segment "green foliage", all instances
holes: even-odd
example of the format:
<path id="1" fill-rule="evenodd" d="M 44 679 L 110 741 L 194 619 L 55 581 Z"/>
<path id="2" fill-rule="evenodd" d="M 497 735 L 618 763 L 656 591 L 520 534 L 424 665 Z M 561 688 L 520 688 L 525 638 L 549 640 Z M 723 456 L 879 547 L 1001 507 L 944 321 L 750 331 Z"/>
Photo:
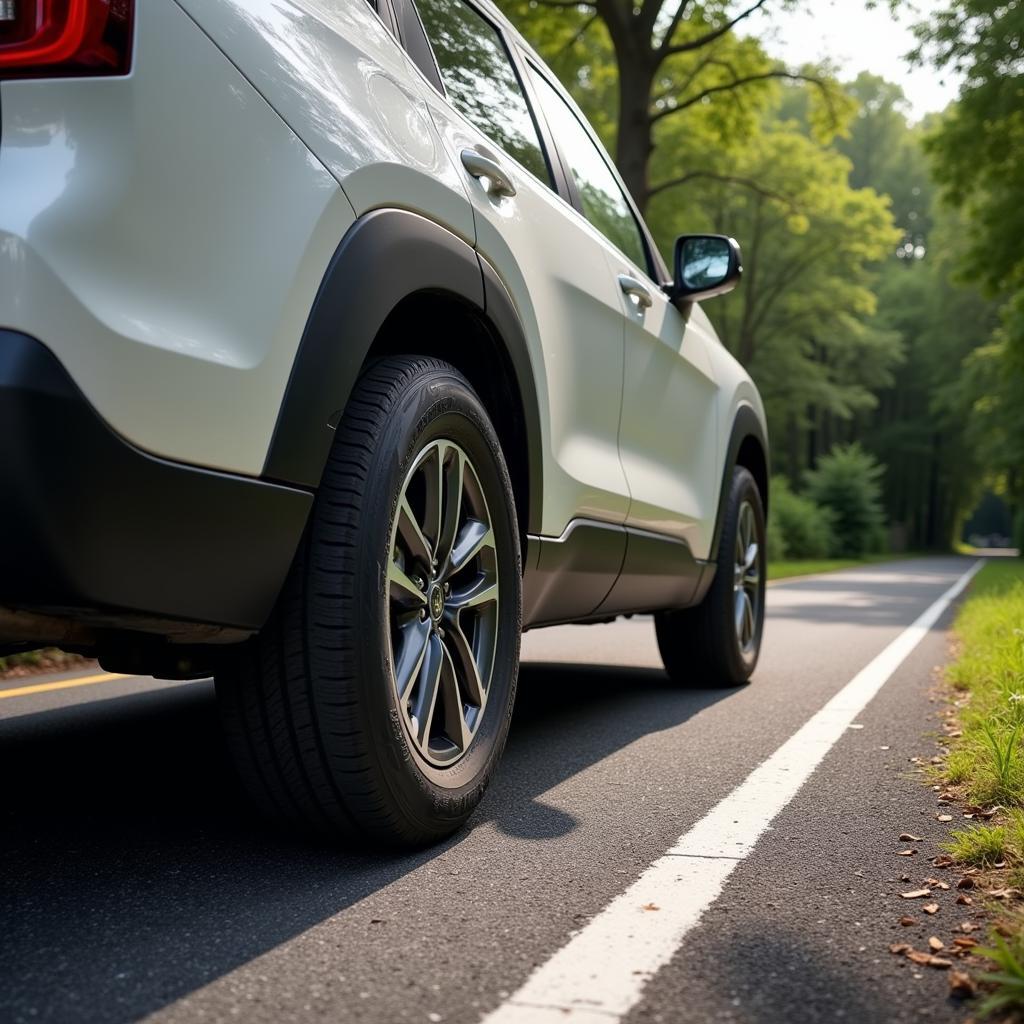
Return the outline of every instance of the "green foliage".
<path id="1" fill-rule="evenodd" d="M 882 546 L 884 542 L 880 481 L 884 468 L 857 444 L 834 447 L 830 453 L 819 460 L 817 468 L 805 475 L 807 497 L 831 513 L 835 543 L 831 554 L 839 557 L 859 557 Z"/>
<path id="2" fill-rule="evenodd" d="M 1024 559 L 999 559 L 989 561 L 973 582 L 970 595 L 958 614 L 955 629 L 963 647 L 955 662 L 947 669 L 947 677 L 956 688 L 971 692 L 971 699 L 962 716 L 963 736 L 957 741 L 947 766 L 947 779 L 966 785 L 971 799 L 983 804 L 996 802 L 1011 808 L 1024 807 L 1024 583 Z M 1024 826 L 1019 815 L 1011 815 L 1013 846 L 1018 859 L 1024 859 Z"/>
<path id="3" fill-rule="evenodd" d="M 994 989 L 978 1006 L 978 1013 L 983 1016 L 1024 1009 L 1024 923 L 1018 915 L 1013 922 L 1014 926 L 1009 939 L 993 931 L 991 947 L 978 947 L 974 952 L 995 962 L 999 970 L 981 975 L 981 979 L 993 985 Z"/>
<path id="4" fill-rule="evenodd" d="M 1013 530 L 1013 545 L 1024 555 L 1024 505 L 1017 512 L 1014 519 Z"/>
<path id="5" fill-rule="evenodd" d="M 953 68 L 965 78 L 958 101 L 935 128 L 928 140 L 935 175 L 948 202 L 964 213 L 967 250 L 961 263 L 962 276 L 983 286 L 1001 305 L 1001 330 L 969 361 L 963 389 L 971 398 L 969 431 L 985 443 L 984 454 L 990 473 L 1001 476 L 1010 495 L 1019 502 L 1024 496 L 1024 403 L 1019 399 L 1024 388 L 1024 249 L 1019 242 L 1024 233 L 1024 111 L 1024 5 L 993 0 L 959 0 L 946 6 L 918 28 L 921 59 L 929 59 L 939 68 Z"/>
<path id="6" fill-rule="evenodd" d="M 942 848 L 960 862 L 969 865 L 981 867 L 990 867 L 1007 856 L 1008 832 L 1006 827 L 982 825 L 953 831 L 949 842 L 942 844 Z"/>
<path id="7" fill-rule="evenodd" d="M 774 477 L 771 483 L 771 501 L 769 515 L 769 538 L 774 530 L 782 540 L 781 552 L 775 551 L 770 542 L 769 550 L 771 558 L 810 559 L 825 559 L 836 545 L 833 536 L 831 512 L 807 498 L 794 493 L 784 477 Z"/>

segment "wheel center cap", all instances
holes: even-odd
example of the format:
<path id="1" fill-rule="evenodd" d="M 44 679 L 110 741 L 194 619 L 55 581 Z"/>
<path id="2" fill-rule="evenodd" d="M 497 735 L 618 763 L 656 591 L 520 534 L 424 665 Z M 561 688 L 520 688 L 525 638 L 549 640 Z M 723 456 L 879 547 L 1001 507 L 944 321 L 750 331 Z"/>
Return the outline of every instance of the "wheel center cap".
<path id="1" fill-rule="evenodd" d="M 431 616 L 436 621 L 440 619 L 444 610 L 444 598 L 441 586 L 436 584 L 431 587 L 428 596 L 428 603 Z"/>

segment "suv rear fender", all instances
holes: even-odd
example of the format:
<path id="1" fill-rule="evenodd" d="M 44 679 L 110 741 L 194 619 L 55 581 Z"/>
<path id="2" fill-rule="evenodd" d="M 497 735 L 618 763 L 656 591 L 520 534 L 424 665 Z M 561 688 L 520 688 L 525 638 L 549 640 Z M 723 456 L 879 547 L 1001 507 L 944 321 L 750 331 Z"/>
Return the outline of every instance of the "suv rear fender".
<path id="1" fill-rule="evenodd" d="M 492 268 L 466 243 L 436 223 L 407 210 L 377 210 L 359 219 L 345 236 L 332 259 L 310 313 L 278 417 L 262 476 L 275 481 L 310 488 L 318 487 L 335 430 L 357 378 L 369 361 L 383 355 L 401 352 L 436 355 L 455 363 L 478 389 L 502 439 L 514 484 L 522 535 L 538 529 L 542 506 L 541 426 L 532 365 L 522 325 L 509 294 Z"/>

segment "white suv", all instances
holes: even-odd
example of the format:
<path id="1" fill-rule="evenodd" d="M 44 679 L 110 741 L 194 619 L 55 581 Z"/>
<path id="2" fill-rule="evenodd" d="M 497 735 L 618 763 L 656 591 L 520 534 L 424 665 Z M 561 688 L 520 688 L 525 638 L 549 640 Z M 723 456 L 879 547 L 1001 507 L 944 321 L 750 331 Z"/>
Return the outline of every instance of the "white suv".
<path id="1" fill-rule="evenodd" d="M 697 302 L 731 288 L 741 275 L 736 243 L 717 235 L 680 238 L 670 276 L 606 153 L 558 82 L 488 0 L 0 0 L 0 652 L 49 643 L 96 654 L 107 669 L 183 678 L 214 674 L 229 740 L 246 786 L 269 812 L 298 826 L 394 844 L 428 843 L 460 827 L 479 800 L 498 762 L 512 715 L 521 628 L 653 612 L 667 671 L 684 686 L 737 685 L 752 673 L 762 639 L 768 454 L 762 405 L 751 380 L 720 344 Z"/>

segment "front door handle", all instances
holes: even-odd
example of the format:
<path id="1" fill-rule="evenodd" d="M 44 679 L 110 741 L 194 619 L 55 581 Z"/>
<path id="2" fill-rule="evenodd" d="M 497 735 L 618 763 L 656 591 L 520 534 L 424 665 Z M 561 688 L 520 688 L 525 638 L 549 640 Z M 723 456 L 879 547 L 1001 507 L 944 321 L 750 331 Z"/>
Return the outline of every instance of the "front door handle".
<path id="1" fill-rule="evenodd" d="M 510 177 L 498 162 L 475 149 L 466 148 L 461 151 L 461 160 L 464 167 L 471 176 L 477 179 L 487 179 L 486 189 L 489 195 L 500 197 L 509 197 L 517 195 L 517 191 Z"/>
<path id="2" fill-rule="evenodd" d="M 638 306 L 643 309 L 651 307 L 653 302 L 651 292 L 641 281 L 627 274 L 618 274 L 618 281 L 620 288 L 624 294 L 635 300 Z"/>

